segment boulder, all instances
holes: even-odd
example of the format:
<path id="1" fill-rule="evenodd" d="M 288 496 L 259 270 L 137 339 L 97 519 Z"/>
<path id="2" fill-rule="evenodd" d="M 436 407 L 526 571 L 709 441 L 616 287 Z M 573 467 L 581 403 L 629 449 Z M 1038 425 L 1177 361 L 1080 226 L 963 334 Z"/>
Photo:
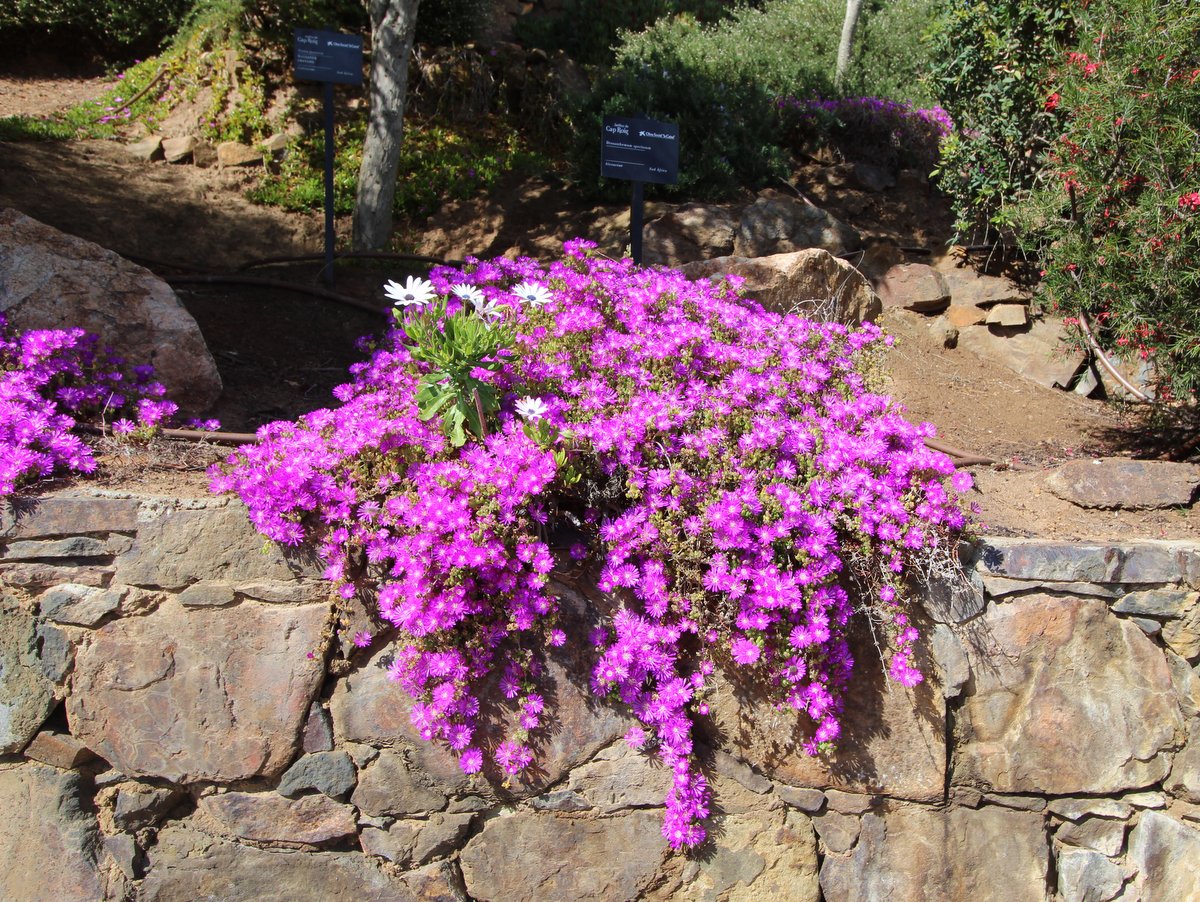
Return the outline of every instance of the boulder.
<path id="1" fill-rule="evenodd" d="M 822 249 L 834 254 L 844 254 L 857 250 L 861 245 L 861 238 L 855 230 L 819 208 L 801 199 L 770 193 L 759 198 L 743 210 L 738 226 L 733 253 L 743 257 L 763 257 L 810 248 Z"/>
<path id="2" fill-rule="evenodd" d="M 955 305 L 986 307 L 1003 303 L 1026 304 L 1031 294 L 1008 278 L 988 275 L 979 272 L 962 257 L 948 254 L 933 264 L 944 277 Z"/>
<path id="3" fill-rule="evenodd" d="M 1163 779 L 1169 769 L 1171 753 L 1183 739 L 1183 724 L 1166 660 L 1154 644 L 1134 625 L 1114 617 L 1103 600 L 1032 594 L 990 606 L 977 627 L 978 640 L 966 642 L 974 680 L 963 696 L 955 721 L 956 743 L 952 783 L 999 792 L 1066 794 L 1103 794 L 1147 787 Z"/>
<path id="4" fill-rule="evenodd" d="M 186 609 L 172 598 L 147 616 L 120 619 L 103 626 L 77 653 L 67 713 L 74 735 L 128 776 L 162 778 L 171 782 L 228 781 L 280 775 L 293 759 L 305 717 L 323 679 L 322 636 L 330 615 L 329 605 L 286 607 L 244 603 L 235 607 Z"/>
<path id="5" fill-rule="evenodd" d="M 110 346 L 132 365 L 152 364 L 157 378 L 185 412 L 199 413 L 214 405 L 223 388 L 214 361 L 195 322 L 168 285 L 152 273 L 95 244 L 61 232 L 12 209 L 0 210 L 0 311 L 6 314 L 11 325 L 19 330 L 79 328 L 98 334 L 102 345 Z"/>
<path id="6" fill-rule="evenodd" d="M 126 146 L 126 151 L 135 158 L 147 162 L 162 158 L 164 153 L 162 136 L 152 135 L 141 140 Z"/>
<path id="7" fill-rule="evenodd" d="M 676 267 L 684 263 L 728 255 L 733 251 L 737 220 L 727 208 L 693 203 L 682 205 L 646 224 L 643 235 L 644 261 L 646 265 L 663 265 Z"/>
<path id="8" fill-rule="evenodd" d="M 216 146 L 216 159 L 219 167 L 244 167 L 261 165 L 263 161 L 263 151 L 259 148 L 249 146 L 236 141 L 225 141 Z"/>
<path id="9" fill-rule="evenodd" d="M 733 275 L 745 280 L 740 290 L 743 295 L 757 301 L 768 309 L 783 313 L 796 313 L 813 319 L 830 320 L 850 325 L 875 321 L 882 311 L 882 305 L 866 278 L 852 266 L 823 250 L 811 249 L 751 259 L 740 256 L 723 257 L 684 265 L 679 270 L 692 280 Z"/>
<path id="10" fill-rule="evenodd" d="M 1085 358 L 1082 352 L 1065 344 L 1061 322 L 1053 319 L 1043 319 L 1025 327 L 1009 327 L 976 325 L 960 328 L 958 348 L 995 360 L 1026 378 L 1048 388 L 1066 388 L 1084 365 Z"/>
<path id="11" fill-rule="evenodd" d="M 920 313 L 933 314 L 944 310 L 950 306 L 950 293 L 943 275 L 929 265 L 918 263 L 902 263 L 889 268 L 875 286 L 884 307 L 898 307 Z"/>
<path id="12" fill-rule="evenodd" d="M 190 135 L 163 139 L 162 149 L 165 160 L 170 163 L 185 163 L 192 160 L 196 145 L 196 139 Z"/>
<path id="13" fill-rule="evenodd" d="M 1142 510 L 1190 506 L 1200 483 L 1200 467 L 1192 464 L 1163 461 L 1106 458 L 1070 461 L 1055 468 L 1046 478 L 1047 488 L 1055 495 L 1078 506 L 1088 508 Z"/>

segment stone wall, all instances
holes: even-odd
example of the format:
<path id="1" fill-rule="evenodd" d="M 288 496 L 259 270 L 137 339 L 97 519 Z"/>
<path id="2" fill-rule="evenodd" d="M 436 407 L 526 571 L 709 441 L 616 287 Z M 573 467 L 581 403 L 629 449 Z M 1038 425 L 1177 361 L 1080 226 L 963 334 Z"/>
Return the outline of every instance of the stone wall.
<path id="1" fill-rule="evenodd" d="M 865 636 L 858 650 L 864 678 L 848 712 L 842 748 L 831 762 L 804 758 L 788 749 L 789 721 L 726 682 L 715 693 L 701 757 L 717 793 L 711 843 L 694 856 L 671 854 L 659 833 L 667 773 L 620 741 L 629 723 L 624 713 L 589 700 L 583 660 L 551 659 L 549 696 L 561 714 L 533 775 L 510 783 L 462 775 L 449 755 L 414 736 L 404 696 L 385 679 L 387 648 L 358 651 L 335 631 L 334 610 L 314 560 L 265 546 L 234 503 L 69 489 L 8 505 L 0 514 L 0 862 L 0 898 L 7 900 L 570 900 L 574 899 L 789 900 L 1180 900 L 1200 897 L 1200 545 L 1151 541 L 1092 546 L 1010 538 L 984 538 L 969 561 L 970 586 L 936 586 L 928 599 L 926 682 L 910 691 L 884 680 Z M 572 616 L 586 618 L 601 599 L 565 581 L 558 587 Z"/>

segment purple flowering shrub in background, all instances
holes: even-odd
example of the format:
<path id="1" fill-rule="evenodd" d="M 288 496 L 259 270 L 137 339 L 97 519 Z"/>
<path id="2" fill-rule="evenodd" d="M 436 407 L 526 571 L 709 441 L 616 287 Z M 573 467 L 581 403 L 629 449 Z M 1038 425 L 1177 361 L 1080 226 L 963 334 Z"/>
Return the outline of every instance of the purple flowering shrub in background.
<path id="1" fill-rule="evenodd" d="M 52 475 L 57 469 L 89 474 L 97 466 L 91 451 L 71 430 L 85 417 L 114 420 L 113 431 L 129 433 L 151 430 L 176 412 L 176 404 L 163 398 L 165 387 L 152 380 L 152 366 L 136 366 L 127 372 L 121 359 L 98 347 L 98 337 L 81 329 L 57 330 L 31 330 L 14 335 L 4 315 L 0 313 L 0 497 L 12 494 L 21 483 Z"/>
<path id="2" fill-rule="evenodd" d="M 793 148 L 799 150 L 812 143 L 830 141 L 849 159 L 853 160 L 915 168 L 928 175 L 939 161 L 941 141 L 953 133 L 954 125 L 948 113 L 940 107 L 918 108 L 909 103 L 874 97 L 850 97 L 834 99 L 815 97 L 801 99 L 789 96 L 777 99 L 776 105 Z"/>
<path id="3" fill-rule="evenodd" d="M 846 638 L 849 619 L 859 609 L 890 637 L 890 674 L 906 686 L 921 680 L 910 658 L 917 635 L 905 611 L 906 589 L 914 574 L 932 560 L 951 561 L 964 518 L 957 499 L 971 479 L 922 443 L 933 427 L 908 423 L 891 400 L 868 389 L 869 361 L 889 341 L 873 324 L 857 329 L 772 313 L 737 296 L 735 280 L 715 284 L 594 256 L 589 243 L 576 240 L 556 262 L 469 259 L 463 269 L 435 268 L 429 286 L 448 318 L 471 308 L 512 337 L 487 369 L 474 370 L 498 403 L 459 448 L 416 399 L 429 368 L 404 325 L 422 314 L 406 305 L 393 329 L 336 393 L 342 406 L 260 429 L 260 440 L 212 471 L 213 490 L 237 492 L 261 532 L 288 545 L 313 537 L 342 596 L 372 599 L 397 638 L 390 674 L 413 699 L 412 721 L 423 737 L 448 744 L 467 773 L 493 766 L 514 775 L 532 762 L 539 732 L 553 716 L 538 688 L 547 646 L 588 642 L 594 646 L 593 691 L 626 705 L 639 724 L 625 739 L 658 755 L 674 772 L 663 831 L 673 848 L 692 846 L 704 839 L 710 791 L 693 755 L 693 723 L 708 712 L 705 698 L 718 664 L 750 673 L 775 702 L 809 724 L 804 751 L 812 755 L 832 748 L 854 665 Z M 570 557 L 594 560 L 599 584 L 617 607 L 589 636 L 566 635 L 548 579 L 557 561 L 550 544 L 563 525 L 587 540 L 571 543 Z M 489 735 L 480 709 L 499 692 L 517 718 L 506 736 Z"/>

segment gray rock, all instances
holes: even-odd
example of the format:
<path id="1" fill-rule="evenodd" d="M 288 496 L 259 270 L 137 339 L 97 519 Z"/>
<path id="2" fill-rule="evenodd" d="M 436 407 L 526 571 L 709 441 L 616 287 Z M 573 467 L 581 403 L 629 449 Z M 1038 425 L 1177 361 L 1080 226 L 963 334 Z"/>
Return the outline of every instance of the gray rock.
<path id="1" fill-rule="evenodd" d="M 637 806 L 662 805 L 672 785 L 672 774 L 669 768 L 641 753 L 628 747 L 624 742 L 620 741 L 598 753 L 593 760 L 571 771 L 568 788 L 587 800 L 588 807 L 595 806 L 607 811 Z"/>
<path id="2" fill-rule="evenodd" d="M 279 775 L 293 759 L 306 712 L 323 679 L 322 634 L 331 612 L 328 606 L 281 607 L 246 603 L 234 608 L 186 609 L 172 599 L 148 616 L 119 619 L 96 631 L 90 643 L 78 649 L 67 713 L 74 734 L 125 774 L 183 783 L 202 780 L 227 781 Z"/>
<path id="3" fill-rule="evenodd" d="M 821 790 L 804 788 L 798 788 L 776 783 L 775 788 L 775 794 L 789 805 L 807 813 L 817 813 L 825 807 L 825 794 Z"/>
<path id="4" fill-rule="evenodd" d="M 740 290 L 744 296 L 757 301 L 769 310 L 784 313 L 796 313 L 813 319 L 834 321 L 854 325 L 877 319 L 883 309 L 879 299 L 864 276 L 848 263 L 818 248 L 751 259 L 743 256 L 721 257 L 684 265 L 679 270 L 690 279 L 722 278 L 726 275 L 735 275 L 745 280 Z"/>
<path id="5" fill-rule="evenodd" d="M 763 257 L 811 248 L 822 249 L 836 255 L 857 250 L 861 245 L 861 238 L 853 229 L 822 210 L 800 199 L 776 195 L 760 197 L 742 211 L 735 239 L 734 254 L 743 257 Z"/>
<path id="6" fill-rule="evenodd" d="M 1200 598 L 1200 593 L 1190 592 L 1180 589 L 1151 589 L 1142 591 L 1127 593 L 1114 603 L 1112 608 L 1115 612 L 1145 617 L 1178 618 Z"/>
<path id="7" fill-rule="evenodd" d="M 39 623 L 37 627 L 37 641 L 39 665 L 44 676 L 57 686 L 61 685 L 70 672 L 73 662 L 74 645 L 64 631 L 50 624 Z"/>
<path id="8" fill-rule="evenodd" d="M 332 751 L 334 747 L 333 738 L 332 724 L 328 713 L 319 701 L 314 701 L 310 707 L 305 723 L 303 733 L 302 750 L 306 753 L 310 753 Z"/>
<path id="9" fill-rule="evenodd" d="M 162 787 L 131 781 L 118 784 L 113 810 L 113 819 L 116 826 L 123 831 L 134 832 L 143 828 L 157 825 L 186 795 L 176 787 Z"/>
<path id="10" fill-rule="evenodd" d="M 0 536 L 7 538 L 27 539 L 74 536 L 98 533 L 105 534 L 116 532 L 134 533 L 137 529 L 138 502 L 131 500 L 83 494 L 73 491 L 30 497 L 9 498 L 0 503 Z"/>
<path id="11" fill-rule="evenodd" d="M 1109 902 L 1119 895 L 1126 884 L 1123 869 L 1098 852 L 1064 849 L 1058 854 L 1057 864 L 1059 893 L 1063 902 Z"/>
<path id="12" fill-rule="evenodd" d="M 413 824 L 416 835 L 412 853 L 412 861 L 418 865 L 426 864 L 434 858 L 443 857 L 457 849 L 469 833 L 471 824 L 475 816 L 473 813 L 438 813 L 430 816 L 426 821 Z"/>
<path id="13" fill-rule="evenodd" d="M 359 773 L 357 786 L 350 801 L 365 813 L 376 816 L 403 816 L 443 810 L 446 806 L 448 791 L 446 787 L 438 787 L 428 775 L 410 767 L 400 753 L 386 749 Z"/>
<path id="14" fill-rule="evenodd" d="M 558 790 L 536 797 L 532 801 L 532 805 L 536 810 L 557 811 L 569 812 L 589 810 L 593 807 L 586 797 L 572 790 Z"/>
<path id="15" fill-rule="evenodd" d="M 986 806 L 978 810 L 956 808 L 943 811 L 917 808 L 901 808 L 884 814 L 864 814 L 857 843 L 849 853 L 826 853 L 820 872 L 820 883 L 824 898 L 841 902 L 874 902 L 886 899 L 972 900 L 978 902 L 1044 899 L 1049 856 L 1040 815 Z"/>
<path id="16" fill-rule="evenodd" d="M 202 898 L 230 902 L 259 902 L 270 899 L 320 900 L 324 902 L 361 902 L 368 899 L 407 902 L 438 898 L 434 895 L 419 895 L 405 884 L 405 878 L 393 878 L 360 853 L 309 852 L 259 849 L 214 838 L 183 826 L 171 825 L 159 831 L 157 843 L 147 850 L 148 866 L 139 897 L 142 902 L 193 902 Z"/>
<path id="17" fill-rule="evenodd" d="M 220 582 L 202 581 L 189 586 L 180 593 L 178 597 L 181 604 L 187 607 L 218 607 L 232 604 L 236 599 L 233 589 L 228 583 Z"/>
<path id="18" fill-rule="evenodd" d="M 1053 814 L 1071 821 L 1078 821 L 1091 816 L 1113 819 L 1127 819 L 1132 813 L 1131 805 L 1116 799 L 1094 798 L 1062 798 L 1051 800 L 1048 804 L 1048 810 Z"/>
<path id="19" fill-rule="evenodd" d="M 1024 327 L 970 326 L 961 327 L 957 346 L 960 351 L 967 351 L 992 360 L 1010 369 L 1025 378 L 1047 388 L 1067 388 L 1086 361 L 1083 353 L 1066 344 L 1062 327 L 1058 321 L 1043 319 Z"/>
<path id="20" fill-rule="evenodd" d="M 933 314 L 945 310 L 950 304 L 950 293 L 944 277 L 929 265 L 918 263 L 903 263 L 892 267 L 884 273 L 876 289 L 884 306 L 888 308 L 901 308 L 925 314 Z"/>
<path id="21" fill-rule="evenodd" d="M 169 396 L 187 412 L 203 412 L 221 395 L 221 382 L 214 362 L 196 324 L 166 283 L 147 271 L 90 242 L 57 231 L 14 210 L 0 210 L 0 308 L 16 329 L 61 328 L 64 322 L 100 335 L 100 346 L 110 346 L 131 363 L 154 365 L 156 378 L 167 387 Z"/>
<path id="22" fill-rule="evenodd" d="M 161 136 L 152 135 L 134 143 L 126 145 L 126 151 L 136 159 L 149 162 L 162 158 L 163 154 L 163 140 Z"/>
<path id="23" fill-rule="evenodd" d="M 1027 303 L 1030 293 L 1008 278 L 991 276 L 979 273 L 962 257 L 947 255 L 934 264 L 946 281 L 956 306 L 988 307 L 1001 303 Z"/>
<path id="24" fill-rule="evenodd" d="M 1200 468 L 1192 464 L 1118 458 L 1067 461 L 1050 472 L 1045 484 L 1052 493 L 1069 502 L 1085 508 L 1143 510 L 1190 506 L 1200 483 Z"/>
<path id="25" fill-rule="evenodd" d="M 37 625 L 35 619 L 7 596 L 0 596 L 0 754 L 20 753 L 35 736 L 55 706 L 55 685 L 44 673 L 37 654 Z"/>
<path id="26" fill-rule="evenodd" d="M 1158 621 L 1146 618 L 1136 617 L 1131 617 L 1130 621 L 1145 633 L 1148 637 L 1153 638 L 1160 635 L 1162 631 L 1162 624 Z"/>
<path id="27" fill-rule="evenodd" d="M 931 579 L 926 589 L 920 593 L 920 599 L 931 619 L 941 624 L 953 624 L 962 623 L 976 617 L 984 610 L 985 601 L 981 582 L 976 574 L 965 573 L 948 577 L 936 576 Z"/>
<path id="28" fill-rule="evenodd" d="M 120 870 L 127 880 L 139 879 L 142 875 L 139 865 L 139 852 L 134 837 L 124 833 L 111 836 L 104 836 L 102 840 L 102 846 L 106 854 Z"/>
<path id="29" fill-rule="evenodd" d="M 235 141 L 226 141 L 218 144 L 216 148 L 216 155 L 217 165 L 221 167 L 236 167 L 259 166 L 263 161 L 263 153 L 261 149 L 242 144 Z"/>
<path id="30" fill-rule="evenodd" d="M 850 816 L 832 811 L 830 811 L 812 818 L 814 827 L 828 853 L 844 853 L 851 849 L 859 836 L 860 822 L 858 817 Z"/>
<path id="31" fill-rule="evenodd" d="M 956 746 L 952 782 L 1001 792 L 1101 794 L 1149 786 L 1164 777 L 1182 725 L 1168 668 L 1159 650 L 1136 627 L 1113 616 L 1102 600 L 1033 595 L 990 607 L 981 620 L 979 647 L 967 644 L 974 680 L 955 717 Z"/>
<path id="32" fill-rule="evenodd" d="M 316 564 L 302 560 L 263 539 L 250 525 L 244 508 L 240 503 L 218 504 L 195 510 L 169 510 L 142 526 L 131 549 L 117 560 L 116 582 L 133 586 L 156 586 L 168 589 L 180 589 L 202 580 L 232 583 L 265 578 L 287 580 L 316 569 Z"/>
<path id="33" fill-rule="evenodd" d="M 941 623 L 936 623 L 928 637 L 930 651 L 938 671 L 943 697 L 948 700 L 959 697 L 971 674 L 969 660 L 961 642 L 953 630 Z"/>
<path id="34" fill-rule="evenodd" d="M 185 136 L 163 139 L 162 148 L 164 159 L 170 163 L 186 163 L 192 159 L 196 144 L 194 136 L 189 135 Z"/>
<path id="35" fill-rule="evenodd" d="M 89 813 L 83 778 L 78 773 L 63 772 L 36 763 L 0 771 L 0 862 L 0 898 L 8 900 L 53 900 L 57 902 L 91 902 L 107 898 L 105 881 L 97 865 L 100 840 L 95 814 Z"/>
<path id="36" fill-rule="evenodd" d="M 735 781 L 745 788 L 756 794 L 761 795 L 770 792 L 772 788 L 772 784 L 770 780 L 758 773 L 749 765 L 724 751 L 718 749 L 713 752 L 713 760 L 716 772 Z"/>
<path id="37" fill-rule="evenodd" d="M 107 616 L 119 610 L 128 588 L 104 589 L 69 583 L 52 588 L 38 597 L 40 614 L 56 623 L 90 627 L 95 627 Z"/>
<path id="38" fill-rule="evenodd" d="M 106 539 L 81 536 L 61 539 L 17 541 L 9 542 L 0 553 L 0 558 L 7 561 L 98 558 L 108 557 L 115 553 Z"/>
<path id="39" fill-rule="evenodd" d="M 871 809 L 875 803 L 877 797 L 858 793 L 849 793 L 834 789 L 830 789 L 825 792 L 826 801 L 830 810 L 844 814 L 851 814 L 855 815 L 862 814 Z"/>
<path id="40" fill-rule="evenodd" d="M 1117 857 L 1124 849 L 1126 825 L 1124 821 L 1100 817 L 1084 817 L 1077 821 L 1064 823 L 1054 834 L 1057 841 L 1064 844 L 1094 851 L 1109 857 Z"/>
<path id="41" fill-rule="evenodd" d="M 1132 585 L 1200 582 L 1200 546 L 1190 542 L 1145 540 L 1116 544 L 1092 544 L 1063 541 L 993 537 L 989 536 L 980 541 L 977 559 L 981 573 L 1034 582 L 1061 582 L 1122 583 Z"/>
<path id="42" fill-rule="evenodd" d="M 265 843 L 318 846 L 357 834 L 357 824 L 354 810 L 351 806 L 339 803 L 323 795 L 311 795 L 292 800 L 273 793 L 227 792 L 200 798 L 198 809 L 216 824 L 219 832 L 243 839 Z"/>
<path id="43" fill-rule="evenodd" d="M 385 829 L 370 827 L 361 828 L 359 836 L 362 847 L 367 854 L 379 857 L 395 863 L 401 867 L 409 867 L 413 860 L 413 853 L 417 839 L 417 826 L 422 822 L 416 821 L 398 821 Z"/>
<path id="44" fill-rule="evenodd" d="M 661 835 L 661 812 L 633 811 L 603 820 L 566 819 L 547 812 L 524 812 L 490 821 L 463 849 L 460 861 L 469 897 L 480 902 L 519 899 L 601 899 L 616 902 L 639 899 L 654 879 L 668 849 Z"/>
<path id="45" fill-rule="evenodd" d="M 675 267 L 685 263 L 729 255 L 733 252 L 737 220 L 727 207 L 689 203 L 677 207 L 646 224 L 644 235 L 644 262 L 648 265 L 663 265 Z"/>
<path id="46" fill-rule="evenodd" d="M 1167 815 L 1154 811 L 1144 811 L 1130 836 L 1127 862 L 1138 871 L 1131 887 L 1139 894 L 1134 897 L 1146 900 L 1180 900 L 1200 898 L 1200 830 L 1187 826 Z"/>
<path id="47" fill-rule="evenodd" d="M 315 790 L 335 799 L 344 797 L 354 789 L 357 779 L 357 773 L 353 761 L 346 751 L 328 751 L 304 755 L 283 774 L 277 792 L 285 797 L 294 798 L 309 790 Z"/>

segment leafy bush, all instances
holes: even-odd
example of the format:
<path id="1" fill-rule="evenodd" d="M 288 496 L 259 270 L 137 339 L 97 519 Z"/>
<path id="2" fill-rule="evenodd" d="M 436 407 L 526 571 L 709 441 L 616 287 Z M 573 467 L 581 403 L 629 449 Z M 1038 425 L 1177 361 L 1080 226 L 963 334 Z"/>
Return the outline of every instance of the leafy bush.
<path id="1" fill-rule="evenodd" d="M 910 658 L 917 634 L 904 608 L 905 588 L 931 562 L 949 562 L 964 518 L 956 498 L 972 481 L 922 442 L 932 427 L 910 425 L 888 398 L 868 391 L 864 371 L 885 338 L 872 324 L 858 330 L 776 314 L 737 297 L 731 283 L 690 282 L 679 274 L 591 256 L 591 243 L 568 242 L 565 259 L 543 267 L 531 259 L 479 261 L 386 289 L 403 306 L 393 329 L 336 395 L 342 406 L 262 428 L 259 442 L 212 471 L 212 488 L 239 494 L 259 531 L 289 545 L 314 538 L 342 598 L 377 604 L 383 636 L 357 635 L 358 645 L 395 637 L 390 676 L 412 697 L 411 720 L 422 737 L 449 745 L 466 773 L 517 774 L 529 766 L 553 716 L 542 686 L 546 657 L 567 643 L 594 650 L 591 684 L 596 694 L 627 705 L 639 724 L 625 736 L 631 746 L 653 750 L 674 775 L 663 832 L 676 849 L 703 841 L 710 794 L 693 751 L 693 723 L 706 715 L 716 666 L 735 668 L 808 726 L 802 751 L 821 754 L 836 740 L 854 666 L 845 636 L 854 611 L 866 611 L 890 638 L 890 675 L 909 686 L 921 679 Z M 555 565 L 551 536 L 570 546 L 562 557 L 597 565 L 601 625 L 583 636 L 578 621 L 562 618 L 548 578 Z M 495 328 L 501 347 L 482 341 L 478 331 Z M 445 299 L 421 310 L 434 293 Z"/>
<path id="2" fill-rule="evenodd" d="M 1160 397 L 1193 399 L 1200 384 L 1200 5 L 1156 0 L 1107 0 L 1092 3 L 1081 27 L 1079 50 L 1070 52 L 1058 70 L 1054 91 L 1041 101 L 1066 120 L 1050 158 L 1043 189 L 1023 211 L 1034 249 L 1045 249 L 1044 292 L 1055 309 L 1069 316 L 1089 318 L 1102 347 L 1125 358 L 1153 360 L 1157 367 Z"/>
<path id="3" fill-rule="evenodd" d="M 600 121 L 605 114 L 644 114 L 680 123 L 681 191 L 718 197 L 743 187 L 756 188 L 787 172 L 783 133 L 774 103 L 778 97 L 833 96 L 832 82 L 843 9 L 824 0 L 775 0 L 759 8 L 739 8 L 730 18 L 706 27 L 684 17 L 660 21 L 639 34 L 625 34 L 617 50 L 614 70 L 596 86 L 592 102 L 581 117 L 575 156 L 577 175 L 585 185 L 598 186 Z M 858 93 L 877 93 L 868 81 L 878 75 L 887 90 L 905 91 L 895 96 L 897 100 L 924 99 L 916 75 L 923 56 L 918 53 L 884 65 L 888 50 L 916 45 L 926 3 L 913 1 L 903 5 L 913 12 L 906 31 L 892 18 L 892 33 L 864 26 L 863 38 L 856 46 L 860 66 L 853 71 L 850 83 Z"/>
<path id="4" fill-rule="evenodd" d="M 0 39 L 10 51 L 27 43 L 43 47 L 69 47 L 72 56 L 90 53 L 105 57 L 152 52 L 179 26 L 194 0 L 7 0 L 0 7 Z"/>
<path id="5" fill-rule="evenodd" d="M 1058 117 L 1044 105 L 1050 68 L 1074 29 L 1073 11 L 1079 5 L 1069 0 L 979 0 L 944 5 L 931 33 L 930 82 L 933 92 L 959 129 L 943 142 L 938 182 L 954 203 L 959 239 L 985 238 L 1010 225 L 1011 203 L 1031 189 L 1052 140 L 1058 133 Z"/>

